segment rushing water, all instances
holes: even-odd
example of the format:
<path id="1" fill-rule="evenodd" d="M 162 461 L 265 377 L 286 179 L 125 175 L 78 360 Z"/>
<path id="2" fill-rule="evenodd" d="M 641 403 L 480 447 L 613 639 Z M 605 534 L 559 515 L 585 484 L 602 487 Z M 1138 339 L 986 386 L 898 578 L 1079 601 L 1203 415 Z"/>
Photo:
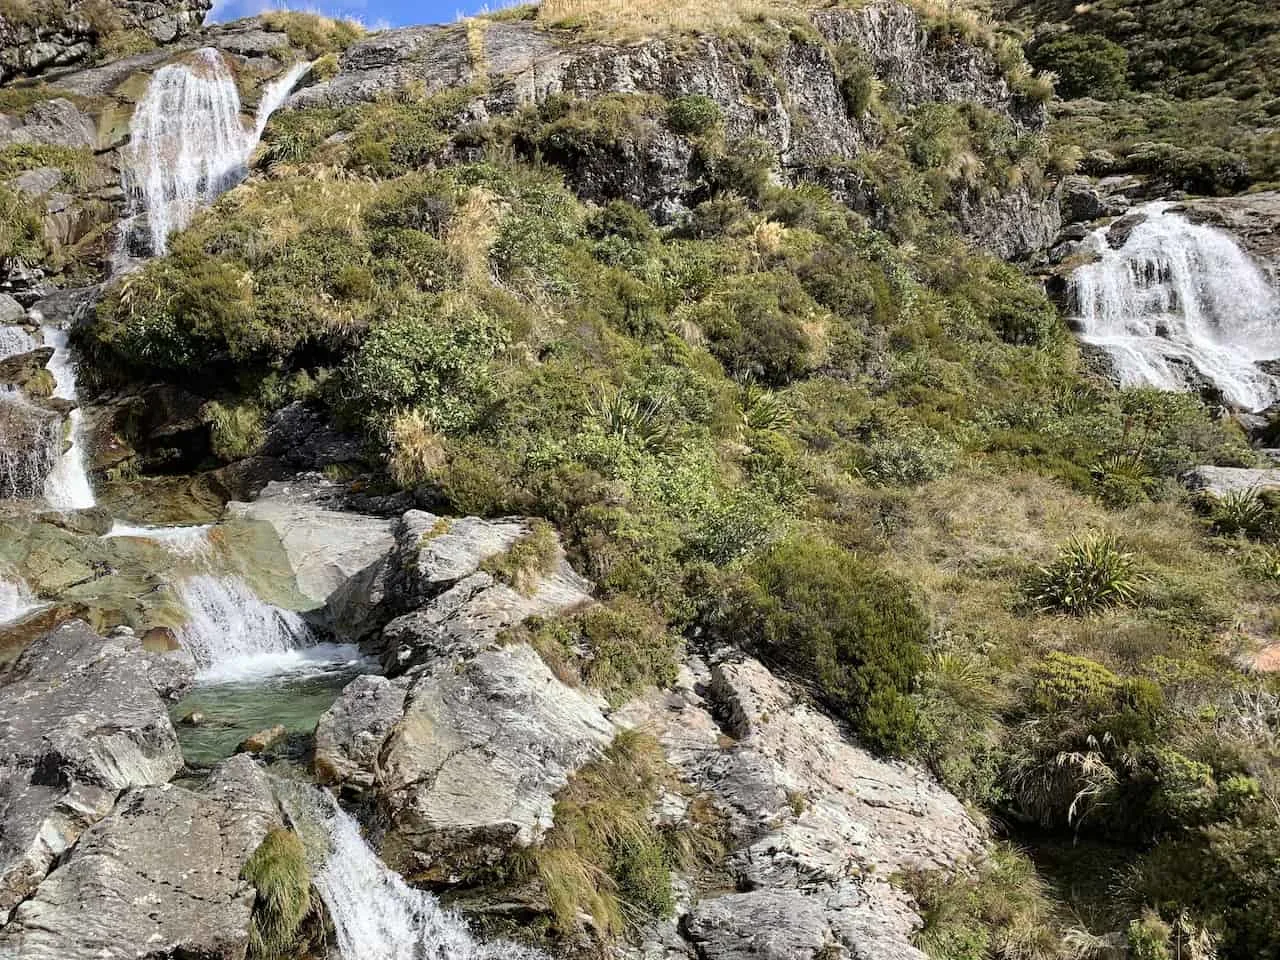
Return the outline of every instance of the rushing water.
<path id="1" fill-rule="evenodd" d="M 30 403 L 15 389 L 0 387 L 0 498 L 26 498 L 36 495 L 57 464 L 61 445 L 60 427 L 56 419 L 50 419 Z"/>
<path id="2" fill-rule="evenodd" d="M 1072 301 L 1080 323 L 1082 339 L 1107 351 L 1124 385 L 1147 385 L 1169 390 L 1194 389 L 1199 376 L 1216 386 L 1231 404 L 1254 411 L 1280 400 L 1280 380 L 1257 367 L 1259 361 L 1280 358 L 1280 295 L 1249 256 L 1228 234 L 1208 226 L 1194 224 L 1159 202 L 1142 208 L 1149 218 L 1135 227 L 1122 248 L 1112 250 L 1105 240 L 1105 227 L 1090 239 L 1100 259 L 1077 270 L 1071 280 Z"/>
<path id="3" fill-rule="evenodd" d="M 443 909 L 431 893 L 414 889 L 382 862 L 364 839 L 358 823 L 323 789 L 297 784 L 281 784 L 284 803 L 303 838 L 316 870 L 314 883 L 334 925 L 341 960 L 546 960 L 542 953 L 507 942 L 480 943 L 473 937 L 465 921 L 454 912 Z"/>
<path id="4" fill-rule="evenodd" d="M 241 102 L 233 74 L 222 54 L 210 47 L 194 51 L 189 62 L 172 64 L 156 71 L 131 121 L 131 139 L 125 153 L 124 184 L 133 204 L 133 213 L 147 213 L 152 254 L 165 254 L 169 234 L 186 226 L 196 212 L 246 177 L 248 161 L 272 113 L 279 108 L 310 65 L 298 64 L 263 90 L 254 128 L 249 129 L 241 115 Z"/>
<path id="5" fill-rule="evenodd" d="M 46 480 L 44 490 L 45 498 L 55 510 L 73 510 L 93 507 L 96 502 L 86 468 L 83 441 L 82 411 L 78 407 L 69 414 L 69 447 L 61 456 Z M 45 344 L 54 348 L 54 354 L 47 367 L 55 379 L 54 398 L 77 401 L 76 374 L 66 331 L 47 326 L 42 328 Z"/>
<path id="6" fill-rule="evenodd" d="M 0 578 L 0 624 L 7 624 L 21 619 L 42 606 L 31 593 L 26 583 L 19 578 Z"/>
<path id="7" fill-rule="evenodd" d="M 236 577 L 199 574 L 182 579 L 178 585 L 179 598 L 188 612 L 188 620 L 179 631 L 179 641 L 196 661 L 202 683 L 215 683 L 250 680 L 303 668 L 315 653 L 327 657 L 323 647 L 317 648 L 316 636 L 298 614 L 266 603 L 246 584 Z"/>
<path id="8" fill-rule="evenodd" d="M 159 543 L 177 557 L 192 561 L 209 560 L 213 553 L 213 545 L 209 535 L 213 524 L 177 526 L 155 526 L 130 524 L 116 520 L 104 538 L 130 538 L 143 539 Z"/>
<path id="9" fill-rule="evenodd" d="M 0 359 L 22 354 L 35 350 L 39 346 L 31 335 L 23 328 L 19 326 L 8 325 L 0 327 Z"/>

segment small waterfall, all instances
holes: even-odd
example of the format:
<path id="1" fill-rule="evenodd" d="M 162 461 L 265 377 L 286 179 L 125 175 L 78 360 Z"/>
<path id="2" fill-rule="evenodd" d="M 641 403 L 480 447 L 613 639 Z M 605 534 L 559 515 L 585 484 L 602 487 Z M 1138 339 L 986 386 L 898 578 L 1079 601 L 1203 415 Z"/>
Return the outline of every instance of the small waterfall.
<path id="1" fill-rule="evenodd" d="M 1208 226 L 1194 224 L 1169 210 L 1166 202 L 1142 207 L 1148 218 L 1135 227 L 1120 250 L 1107 245 L 1104 227 L 1090 239 L 1100 259 L 1075 271 L 1069 287 L 1083 341 L 1103 348 L 1113 360 L 1123 386 L 1149 385 L 1168 390 L 1195 389 L 1199 377 L 1215 385 L 1230 403 L 1249 410 L 1260 410 L 1280 399 L 1280 381 L 1256 366 L 1259 361 L 1280 358 L 1280 293 L 1270 285 L 1261 270 L 1228 234 Z"/>
<path id="2" fill-rule="evenodd" d="M 7 624 L 21 619 L 42 606 L 31 593 L 26 583 L 19 578 L 0 578 L 0 625 Z"/>
<path id="3" fill-rule="evenodd" d="M 341 960 L 547 960 L 542 953 L 509 942 L 477 943 L 461 916 L 443 909 L 432 894 L 412 888 L 396 873 L 385 866 L 363 838 L 358 822 L 340 808 L 330 794 L 320 788 L 301 784 L 279 784 L 283 802 L 304 839 L 317 870 L 314 883 L 334 924 Z M 324 835 L 317 840 L 308 833 L 317 828 Z"/>
<path id="4" fill-rule="evenodd" d="M 180 644 L 195 658 L 202 681 L 210 683 L 260 679 L 264 676 L 294 670 L 307 659 L 303 651 L 316 645 L 316 638 L 304 620 L 296 613 L 265 603 L 241 579 L 201 574 L 180 581 L 176 591 L 190 618 L 179 631 Z"/>
<path id="5" fill-rule="evenodd" d="M 212 524 L 181 526 L 158 526 L 134 525 L 115 520 L 104 538 L 132 538 L 150 540 L 161 544 L 171 553 L 180 558 L 193 561 L 206 560 L 212 555 L 213 546 L 209 536 Z"/>
<path id="6" fill-rule="evenodd" d="M 311 64 L 298 64 L 263 90 L 254 130 L 248 130 L 241 114 L 241 101 L 234 77 L 223 55 L 210 47 L 192 53 L 191 62 L 170 64 L 155 73 L 131 120 L 131 139 L 125 153 L 124 186 L 132 201 L 133 213 L 147 213 L 152 254 L 165 254 L 169 234 L 186 226 L 196 212 L 247 176 L 247 164 L 272 112 L 279 108 Z"/>
<path id="7" fill-rule="evenodd" d="M 78 407 L 69 414 L 69 447 L 60 457 L 45 481 L 44 494 L 51 507 L 57 510 L 74 510 L 92 508 L 96 502 L 85 464 L 83 441 L 82 411 Z M 47 326 L 42 329 L 45 344 L 55 349 L 47 368 L 53 375 L 55 381 L 54 398 L 77 401 L 76 374 L 66 331 Z"/>
<path id="8" fill-rule="evenodd" d="M 0 359 L 23 354 L 35 350 L 39 346 L 34 339 L 23 327 L 7 325 L 0 327 Z"/>

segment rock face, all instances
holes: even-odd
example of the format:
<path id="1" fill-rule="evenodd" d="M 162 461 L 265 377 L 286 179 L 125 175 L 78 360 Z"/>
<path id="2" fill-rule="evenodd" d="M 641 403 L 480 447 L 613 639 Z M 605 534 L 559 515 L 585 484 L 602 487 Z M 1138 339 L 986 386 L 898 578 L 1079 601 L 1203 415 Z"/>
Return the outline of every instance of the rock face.
<path id="1" fill-rule="evenodd" d="M 847 163 L 882 141 L 884 132 L 875 116 L 853 117 L 841 89 L 842 73 L 834 51 L 852 50 L 891 86 L 897 106 L 904 111 L 924 102 L 973 102 L 993 110 L 1023 129 L 1041 129 L 1044 109 L 1022 100 L 1010 89 L 991 52 L 934 36 L 911 7 L 896 0 L 876 0 L 855 10 L 821 10 L 810 15 L 814 34 L 792 31 L 766 71 L 745 61 L 733 39 L 708 35 L 691 38 L 657 38 L 624 45 L 585 42 L 561 46 L 533 24 L 518 22 L 483 23 L 483 56 L 475 57 L 463 26 L 422 27 L 380 32 L 348 49 L 336 76 L 297 92 L 291 105 L 344 106 L 371 99 L 412 82 L 428 94 L 473 85 L 482 92 L 459 113 L 464 121 L 503 115 L 563 94 L 586 99 L 611 94 L 705 95 L 718 104 L 730 144 L 755 139 L 766 145 L 782 178 L 815 180 L 831 187 L 857 210 L 874 206 L 871 193 Z M 674 219 L 705 190 L 706 173 L 691 143 L 652 118 L 584 148 L 553 141 L 536 145 L 545 158 L 560 165 L 577 193 L 593 202 L 622 197 L 650 210 L 661 222 Z M 1003 255 L 1023 256 L 1048 246 L 1060 227 L 1057 201 L 1022 191 L 995 205 L 960 193 L 952 206 L 962 229 L 979 243 Z"/>
<path id="2" fill-rule="evenodd" d="M 1186 216 L 1195 222 L 1205 223 L 1230 231 L 1248 251 L 1270 268 L 1274 279 L 1280 279 L 1280 191 L 1266 191 L 1237 197 L 1209 198 L 1188 202 L 1184 209 Z"/>
<path id="3" fill-rule="evenodd" d="M 920 922 L 908 897 L 887 882 L 894 873 L 910 869 L 944 869 L 982 853 L 982 835 L 957 799 L 907 764 L 880 760 L 846 741 L 834 722 L 799 699 L 794 691 L 755 660 L 725 653 L 709 668 L 695 662 L 672 693 L 651 695 L 620 710 L 614 721 L 655 732 L 683 781 L 712 800 L 725 815 L 734 846 L 725 868 L 738 882 L 740 892 L 700 899 L 688 907 L 678 926 L 684 940 L 666 955 L 729 960 L 752 957 L 803 958 L 849 956 L 867 960 L 924 960 L 910 942 Z"/>
<path id="4" fill-rule="evenodd" d="M 30 22 L 0 18 L 0 83 L 18 75 L 30 75 L 55 66 L 62 66 L 88 59 L 97 51 L 99 43 L 110 35 L 131 31 L 158 43 L 170 42 L 200 26 L 206 13 L 213 5 L 212 0 L 109 0 L 105 3 L 91 3 L 84 0 L 72 0 L 64 14 L 54 17 L 36 17 Z"/>
<path id="5" fill-rule="evenodd" d="M 145 653 L 139 640 L 125 632 L 100 639 L 82 622 L 73 620 L 34 642 L 18 660 L 0 691 L 0 916 L 9 911 L 39 884 L 48 870 L 86 828 L 109 813 L 118 795 L 127 788 L 166 783 L 182 765 L 181 751 L 162 698 L 191 680 L 190 670 L 171 658 Z"/>
<path id="6" fill-rule="evenodd" d="M 513 846 L 531 844 L 551 823 L 553 796 L 571 774 L 612 739 L 613 727 L 601 712 L 603 701 L 562 684 L 528 645 L 499 646 L 500 631 L 532 615 L 548 615 L 589 601 L 589 584 L 572 571 L 561 553 L 528 593 L 520 593 L 479 568 L 484 560 L 510 547 L 528 530 L 524 521 L 463 519 L 449 522 L 420 511 L 409 511 L 398 524 L 387 589 L 396 606 L 422 605 L 394 620 L 367 647 L 381 654 L 395 678 L 363 677 L 350 684 L 317 726 L 315 765 L 320 778 L 337 785 L 370 789 L 388 825 L 383 855 L 412 875 L 440 883 L 497 860 Z"/>
<path id="7" fill-rule="evenodd" d="M 244 865 L 269 831 L 282 823 L 267 777 L 250 758 L 239 755 L 219 765 L 199 792 L 172 785 L 132 789 L 121 798 L 112 814 L 85 832 L 67 858 L 14 913 L 13 919 L 0 935 L 0 955 L 13 960 L 100 960 L 105 957 L 199 957 L 205 960 L 244 960 L 248 943 L 248 928 L 256 890 L 239 876 Z"/>

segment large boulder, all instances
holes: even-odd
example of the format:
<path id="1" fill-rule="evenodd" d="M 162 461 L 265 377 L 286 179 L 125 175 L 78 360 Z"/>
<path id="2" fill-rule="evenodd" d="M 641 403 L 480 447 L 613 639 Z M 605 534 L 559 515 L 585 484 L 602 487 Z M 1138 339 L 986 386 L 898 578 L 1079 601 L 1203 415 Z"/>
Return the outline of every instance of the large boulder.
<path id="1" fill-rule="evenodd" d="M 199 791 L 173 785 L 145 787 L 127 791 L 110 815 L 84 833 L 65 861 L 41 883 L 33 896 L 17 908 L 9 925 L 0 934 L 0 954 L 13 960 L 99 960 L 110 957 L 198 957 L 204 960 L 243 960 L 248 946 L 250 917 L 257 891 L 239 876 L 245 864 L 271 829 L 281 826 L 281 817 L 267 777 L 249 757 L 242 755 L 223 762 Z"/>
<path id="2" fill-rule="evenodd" d="M 166 783 L 183 765 L 181 750 L 162 697 L 174 694 L 191 681 L 190 667 L 170 657 L 144 652 L 141 642 L 127 631 L 100 638 L 82 621 L 71 621 L 35 641 L 17 661 L 0 690 L 0 916 L 30 894 L 85 828 L 109 813 L 118 795 L 127 788 Z"/>
<path id="3" fill-rule="evenodd" d="M 1280 489 L 1280 468 L 1240 468 L 1209 466 L 1199 466 L 1183 474 L 1182 481 L 1191 490 L 1204 492 L 1216 497 L 1222 497 L 1228 494 L 1273 489 Z"/>

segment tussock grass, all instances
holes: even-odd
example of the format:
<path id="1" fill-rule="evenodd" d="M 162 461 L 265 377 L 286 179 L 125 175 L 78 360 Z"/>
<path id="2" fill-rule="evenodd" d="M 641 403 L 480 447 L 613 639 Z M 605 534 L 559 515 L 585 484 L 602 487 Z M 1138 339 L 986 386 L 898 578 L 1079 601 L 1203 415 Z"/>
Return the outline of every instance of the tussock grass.
<path id="1" fill-rule="evenodd" d="M 250 956 L 256 960 L 285 960 L 296 955 L 301 927 L 312 907 L 310 876 L 302 841 L 294 832 L 284 829 L 272 829 L 242 869 L 242 877 L 254 885 L 257 891 L 250 927 Z"/>
<path id="2" fill-rule="evenodd" d="M 553 569 L 560 555 L 559 542 L 553 527 L 544 520 L 533 520 L 528 531 L 519 538 L 504 552 L 485 560 L 480 568 L 527 596 L 535 592 L 543 576 Z"/>
<path id="3" fill-rule="evenodd" d="M 428 414 L 421 410 L 413 409 L 398 414 L 394 419 L 389 430 L 390 452 L 388 458 L 388 469 L 396 484 L 405 489 L 411 489 L 432 480 L 446 461 L 446 453 L 443 438 L 437 433 Z"/>

